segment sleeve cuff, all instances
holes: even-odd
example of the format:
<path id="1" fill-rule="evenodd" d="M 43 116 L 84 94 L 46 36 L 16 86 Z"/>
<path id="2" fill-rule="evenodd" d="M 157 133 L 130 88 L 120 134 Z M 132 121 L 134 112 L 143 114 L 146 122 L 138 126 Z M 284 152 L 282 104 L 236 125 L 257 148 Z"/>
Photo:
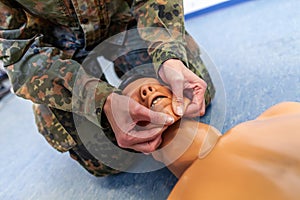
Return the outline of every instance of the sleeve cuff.
<path id="1" fill-rule="evenodd" d="M 151 56 L 152 56 L 154 68 L 156 72 L 157 74 L 159 70 L 159 69 L 164 62 L 170 59 L 178 59 L 182 61 L 185 65 L 189 62 L 188 61 L 185 48 L 183 44 L 176 42 L 170 42 L 168 43 L 163 43 L 159 45 L 156 48 L 153 52 L 150 52 Z"/>

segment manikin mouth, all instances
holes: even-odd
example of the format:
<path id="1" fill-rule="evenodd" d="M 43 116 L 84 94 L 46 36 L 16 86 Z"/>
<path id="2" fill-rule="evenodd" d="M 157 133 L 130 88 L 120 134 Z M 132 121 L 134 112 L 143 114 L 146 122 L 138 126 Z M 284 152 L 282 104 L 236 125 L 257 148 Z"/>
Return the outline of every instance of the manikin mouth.
<path id="1" fill-rule="evenodd" d="M 153 98 L 151 104 L 150 108 L 154 108 L 157 103 L 161 100 L 168 97 L 164 96 L 160 95 L 161 96 L 157 96 Z"/>

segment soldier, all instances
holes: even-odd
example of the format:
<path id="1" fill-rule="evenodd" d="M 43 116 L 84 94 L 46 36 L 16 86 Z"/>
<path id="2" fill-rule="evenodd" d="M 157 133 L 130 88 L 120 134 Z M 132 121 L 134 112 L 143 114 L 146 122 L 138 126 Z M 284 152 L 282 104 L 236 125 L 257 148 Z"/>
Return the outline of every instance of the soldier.
<path id="1" fill-rule="evenodd" d="M 61 152 L 67 152 L 91 173 L 97 176 L 102 176 L 120 172 L 103 163 L 92 155 L 83 144 L 78 134 L 74 118 L 87 119 L 98 127 L 99 133 L 102 132 L 114 143 L 123 149 L 146 153 L 153 151 L 159 144 L 162 131 L 161 126 L 167 126 L 173 123 L 174 119 L 170 116 L 149 110 L 127 97 L 122 95 L 118 89 L 107 83 L 97 67 L 96 69 L 93 61 L 84 62 L 97 46 L 106 41 L 109 48 L 102 48 L 103 56 L 113 61 L 117 71 L 122 72 L 144 63 L 151 63 L 160 79 L 170 86 L 174 94 L 173 103 L 173 108 L 176 114 L 191 117 L 202 115 L 214 94 L 214 89 L 208 73 L 199 56 L 200 52 L 195 42 L 190 38 L 185 30 L 184 23 L 183 2 L 178 0 L 98 0 L 94 1 L 80 0 L 37 1 L 29 0 L 0 0 L 0 7 L 2 14 L 0 20 L 0 58 L 7 70 L 13 90 L 16 95 L 32 101 L 37 124 L 39 131 L 54 148 Z M 115 40 L 108 39 L 114 35 L 137 27 L 137 39 L 132 39 L 137 44 L 145 44 L 147 49 L 142 48 L 138 51 L 126 48 L 127 41 L 131 37 L 123 33 Z M 183 110 L 183 94 L 187 94 L 192 101 L 187 108 Z M 145 121 L 149 124 L 144 129 L 137 129 L 136 125 Z M 103 154 L 109 154 L 109 149 L 103 144 Z M 121 56 L 116 56 L 118 49 L 122 49 Z M 122 106 L 129 102 L 129 108 Z M 207 98 L 204 100 L 203 88 Z M 132 120 L 128 121 L 128 112 Z M 113 155 L 114 159 L 118 159 L 118 155 Z M 155 29 L 146 29 L 151 27 Z"/>

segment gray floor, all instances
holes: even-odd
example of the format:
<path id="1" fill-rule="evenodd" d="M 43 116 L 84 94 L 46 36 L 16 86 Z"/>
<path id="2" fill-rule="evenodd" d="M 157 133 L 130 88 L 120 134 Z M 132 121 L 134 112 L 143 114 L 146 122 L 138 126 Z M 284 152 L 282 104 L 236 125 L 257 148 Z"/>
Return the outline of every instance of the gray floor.
<path id="1" fill-rule="evenodd" d="M 241 122 L 255 117 L 267 108 L 279 102 L 286 101 L 300 101 L 300 0 L 259 0 L 244 3 L 189 19 L 186 23 L 187 29 L 204 48 L 216 66 L 215 73 L 221 77 L 216 76 L 216 83 L 219 90 L 218 97 L 208 112 L 210 116 L 219 111 L 214 118 L 222 132 Z M 11 95 L 0 101 L 0 124 L 1 128 L 0 139 L 0 199 L 30 199 L 34 200 L 71 199 L 165 199 L 177 180 L 166 168 L 153 172 L 136 174 L 124 173 L 114 176 L 103 178 L 96 178 L 88 174 L 66 154 L 60 154 L 52 149 L 37 132 L 33 119 L 30 102 L 18 98 Z M 220 171 L 222 166 L 220 162 Z"/>

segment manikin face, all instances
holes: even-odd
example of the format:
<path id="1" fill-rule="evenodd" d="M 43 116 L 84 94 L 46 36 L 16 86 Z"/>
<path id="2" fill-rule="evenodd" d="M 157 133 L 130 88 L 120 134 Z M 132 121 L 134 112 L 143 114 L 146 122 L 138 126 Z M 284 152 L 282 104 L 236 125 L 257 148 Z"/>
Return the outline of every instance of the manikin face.
<path id="1" fill-rule="evenodd" d="M 157 79 L 151 78 L 141 78 L 131 83 L 123 90 L 123 94 L 130 97 L 142 105 L 154 111 L 161 112 L 171 115 L 175 120 L 179 119 L 179 116 L 178 116 L 173 112 L 172 107 L 172 94 L 168 87 L 161 85 Z"/>

